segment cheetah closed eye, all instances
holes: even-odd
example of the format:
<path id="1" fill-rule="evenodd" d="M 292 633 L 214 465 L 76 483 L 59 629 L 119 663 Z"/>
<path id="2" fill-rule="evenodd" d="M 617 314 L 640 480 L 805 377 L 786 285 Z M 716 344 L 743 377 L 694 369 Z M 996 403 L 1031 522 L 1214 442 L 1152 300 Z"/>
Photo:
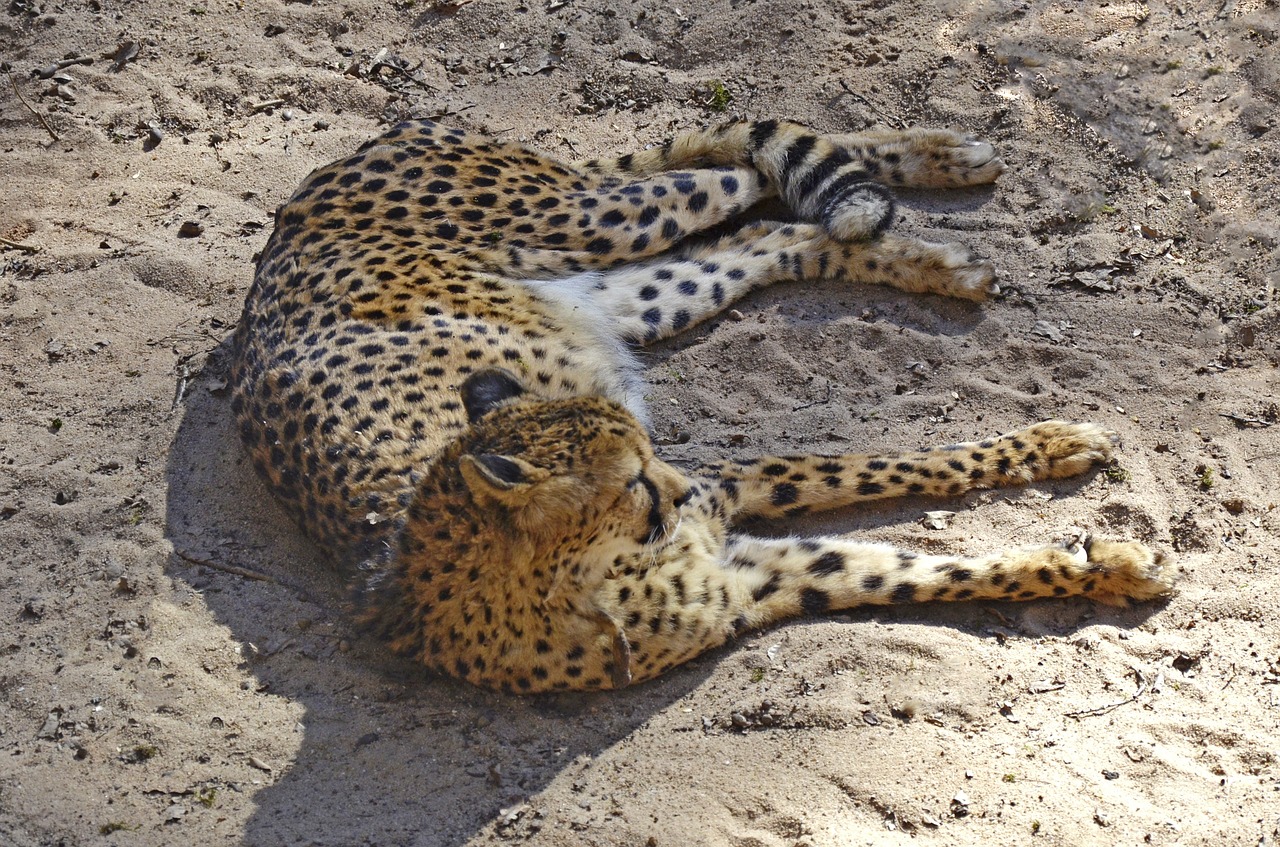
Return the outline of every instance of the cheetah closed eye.
<path id="1" fill-rule="evenodd" d="M 235 338 L 234 413 L 256 468 L 313 539 L 370 570 L 363 619 L 399 652 L 477 684 L 521 692 L 618 687 L 654 676 L 741 633 L 785 618 L 863 605 L 978 598 L 1016 600 L 1077 594 L 1117 604 L 1168 594 L 1173 578 L 1158 556 L 1140 544 L 1077 538 L 1066 544 L 967 557 L 925 555 L 837 538 L 761 539 L 731 529 L 741 517 L 777 518 L 904 494 L 957 495 L 970 489 L 1076 475 L 1111 455 L 1112 435 L 1096 426 L 1050 421 L 988 440 L 914 452 L 725 460 L 686 474 L 656 458 L 644 422 L 643 385 L 628 346 L 668 337 L 713 315 L 748 291 L 781 280 L 825 278 L 980 300 L 996 290 L 993 271 L 964 248 L 885 235 L 895 207 L 888 186 L 949 187 L 991 183 L 1004 167 L 991 146 L 942 130 L 879 131 L 835 137 L 777 121 L 738 122 L 676 138 L 657 149 L 572 165 L 514 144 L 416 120 L 400 125 L 347 158 L 314 172 L 278 212 Z M 755 222 L 713 241 L 689 239 L 770 197 L 785 202 L 800 223 Z"/>

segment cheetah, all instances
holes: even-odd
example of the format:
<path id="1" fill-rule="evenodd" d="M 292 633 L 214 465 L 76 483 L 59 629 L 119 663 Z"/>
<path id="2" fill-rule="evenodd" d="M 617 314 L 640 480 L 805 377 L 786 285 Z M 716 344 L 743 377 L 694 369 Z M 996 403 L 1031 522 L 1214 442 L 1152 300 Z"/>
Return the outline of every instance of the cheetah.
<path id="1" fill-rule="evenodd" d="M 569 163 L 517 143 L 419 120 L 400 124 L 346 158 L 313 172 L 278 211 L 234 338 L 233 412 L 254 467 L 307 533 L 339 560 L 358 566 L 359 620 L 394 650 L 437 672 L 508 692 L 615 689 L 649 679 L 745 632 L 789 618 L 866 605 L 1081 595 L 1114 605 L 1166 596 L 1174 579 L 1162 556 L 1135 542 L 1076 537 L 1066 543 L 973 556 L 927 555 L 838 537 L 760 538 L 733 529 L 742 518 L 786 520 L 802 513 L 906 495 L 956 496 L 973 489 L 1073 476 L 1109 458 L 1115 436 L 1097 425 L 1050 420 L 987 440 L 909 452 L 724 459 L 686 473 L 656 457 L 648 428 L 636 349 L 706 321 L 749 291 L 782 280 L 837 280 L 977 300 L 998 292 L 993 269 L 962 247 L 897 237 L 884 232 L 895 214 L 891 187 L 946 188 L 991 184 L 1005 167 L 992 146 L 943 129 L 875 130 L 838 136 L 775 120 L 735 121 L 616 158 Z M 744 214 L 765 200 L 786 205 L 792 221 L 754 221 Z"/>

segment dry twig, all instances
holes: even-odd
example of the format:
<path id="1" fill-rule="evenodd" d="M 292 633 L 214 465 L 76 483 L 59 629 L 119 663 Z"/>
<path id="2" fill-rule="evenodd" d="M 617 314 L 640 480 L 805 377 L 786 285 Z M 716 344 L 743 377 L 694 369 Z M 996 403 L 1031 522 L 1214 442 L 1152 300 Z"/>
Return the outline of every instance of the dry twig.
<path id="1" fill-rule="evenodd" d="M 0 245 L 6 246 L 12 248 L 17 249 L 26 253 L 33 254 L 39 252 L 41 248 L 35 246 L 13 241 L 6 238 L 0 237 Z"/>
<path id="2" fill-rule="evenodd" d="M 60 137 L 52 128 L 45 117 L 31 106 L 22 95 L 15 82 L 11 72 L 6 64 L 5 73 L 8 78 L 10 85 L 15 95 L 27 110 L 36 117 L 53 139 L 55 141 L 61 141 Z"/>
<path id="3" fill-rule="evenodd" d="M 1220 416 L 1230 419 L 1242 428 L 1256 427 L 1257 428 L 1266 428 L 1271 426 L 1273 422 L 1258 418 L 1245 416 L 1233 413 L 1219 413 Z"/>
<path id="4" fill-rule="evenodd" d="M 260 572 L 234 565 L 226 564 L 194 556 L 175 547 L 173 553 L 180 558 L 194 564 L 204 566 L 253 580 L 276 584 L 280 584 L 276 579 Z"/>
<path id="5" fill-rule="evenodd" d="M 1147 691 L 1147 680 L 1141 671 L 1136 667 L 1131 669 L 1139 683 L 1138 689 L 1129 697 L 1118 702 L 1098 707 L 1066 713 L 1065 716 L 1078 719 L 1084 717 L 1098 716 L 1112 711 L 1120 707 L 1136 701 Z"/>

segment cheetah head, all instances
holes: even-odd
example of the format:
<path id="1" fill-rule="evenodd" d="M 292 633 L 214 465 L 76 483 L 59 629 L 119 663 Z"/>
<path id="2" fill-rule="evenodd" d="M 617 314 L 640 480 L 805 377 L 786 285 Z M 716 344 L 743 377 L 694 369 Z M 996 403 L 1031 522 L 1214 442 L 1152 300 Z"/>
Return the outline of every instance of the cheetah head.
<path id="1" fill-rule="evenodd" d="M 463 442 L 457 465 L 475 503 L 491 507 L 510 533 L 540 549 L 569 546 L 610 556 L 662 541 L 675 525 L 679 508 L 688 498 L 690 484 L 684 475 L 655 457 L 647 430 L 625 408 L 599 396 L 552 400 L 534 397 L 510 372 L 489 368 L 470 377 L 462 387 L 463 402 L 472 425 Z"/>

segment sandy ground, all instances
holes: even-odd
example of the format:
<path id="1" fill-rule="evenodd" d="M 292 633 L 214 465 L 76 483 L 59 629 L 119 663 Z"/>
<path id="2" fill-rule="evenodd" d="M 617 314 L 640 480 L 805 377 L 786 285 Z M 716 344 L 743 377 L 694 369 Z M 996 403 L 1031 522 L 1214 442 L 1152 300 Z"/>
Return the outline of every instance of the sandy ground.
<path id="1" fill-rule="evenodd" d="M 719 0 L 697 3 L 484 0 L 443 7 L 420 1 L 7 0 L 0 9 L 0 56 L 11 70 L 0 96 L 0 699 L 0 844 L 455 845 L 515 841 L 552 845 L 1140 844 L 1270 845 L 1280 840 L 1280 408 L 1280 252 L 1280 11 L 1273 0 L 1187 0 L 1181 3 Z M 435 116 L 573 157 L 625 151 L 728 116 L 787 116 L 827 130 L 918 124 L 956 127 L 995 141 L 1011 168 L 992 190 L 903 197 L 900 231 L 968 242 L 1000 267 L 1005 294 L 983 306 L 835 285 L 783 285 L 736 304 L 744 320 L 720 319 L 645 355 L 662 454 L 676 461 L 761 452 L 907 447 L 979 437 L 1049 417 L 1099 420 L 1124 436 L 1118 464 L 1083 480 L 975 495 L 953 504 L 908 501 L 762 531 L 845 532 L 936 551 L 1054 540 L 1074 525 L 1163 547 L 1188 573 L 1170 603 L 1121 612 L 1081 602 L 903 607 L 793 623 L 703 658 L 659 681 L 616 694 L 511 700 L 424 675 L 350 632 L 333 566 L 276 510 L 234 441 L 224 388 L 226 345 L 275 208 L 305 174 L 407 115 Z M 956 511 L 944 529 L 921 526 L 925 509 Z M 257 581 L 191 559 L 263 573 Z"/>

